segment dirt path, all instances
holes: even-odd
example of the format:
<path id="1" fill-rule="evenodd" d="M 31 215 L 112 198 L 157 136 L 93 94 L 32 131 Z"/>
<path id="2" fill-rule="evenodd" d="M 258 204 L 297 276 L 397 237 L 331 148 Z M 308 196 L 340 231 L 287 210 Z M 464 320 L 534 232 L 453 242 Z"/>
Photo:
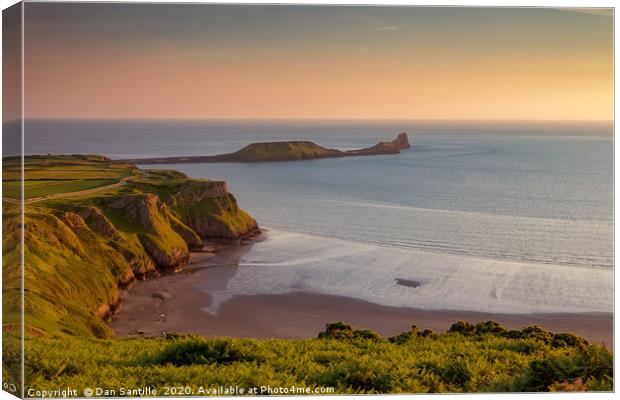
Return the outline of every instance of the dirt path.
<path id="1" fill-rule="evenodd" d="M 132 175 L 121 179 L 120 181 L 113 184 L 98 187 L 79 191 L 59 193 L 58 194 L 32 198 L 24 200 L 24 204 L 30 204 L 41 201 L 66 197 L 69 197 L 93 193 L 118 187 L 125 185 L 127 181 L 132 179 L 136 176 Z M 11 198 L 3 197 L 3 201 L 5 201 L 16 204 L 20 204 L 20 200 Z"/>

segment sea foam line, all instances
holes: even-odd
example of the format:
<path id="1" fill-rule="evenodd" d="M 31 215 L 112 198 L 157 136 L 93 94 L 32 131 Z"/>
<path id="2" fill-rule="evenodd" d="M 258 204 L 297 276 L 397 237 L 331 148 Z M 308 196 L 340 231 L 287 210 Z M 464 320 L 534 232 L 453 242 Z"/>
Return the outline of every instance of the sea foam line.
<path id="1" fill-rule="evenodd" d="M 242 259 L 238 269 L 225 288 L 209 291 L 213 301 L 206 311 L 214 313 L 226 301 L 238 295 L 281 294 L 300 291 L 351 297 L 383 305 L 438 310 L 456 310 L 503 313 L 572 312 L 611 312 L 613 308 L 613 270 L 545 264 L 538 264 L 427 252 L 422 250 L 391 248 L 272 229 L 265 240 L 256 244 Z M 398 283 L 398 279 L 420 282 L 420 286 L 415 288 L 404 286 Z"/>

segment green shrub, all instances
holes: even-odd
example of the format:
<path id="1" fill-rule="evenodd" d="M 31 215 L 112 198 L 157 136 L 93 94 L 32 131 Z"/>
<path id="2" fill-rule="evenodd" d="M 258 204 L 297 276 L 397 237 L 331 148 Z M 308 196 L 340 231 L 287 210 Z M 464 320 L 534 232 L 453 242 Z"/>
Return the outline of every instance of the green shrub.
<path id="1" fill-rule="evenodd" d="M 588 345 L 588 341 L 582 337 L 569 333 L 558 333 L 553 335 L 552 341 L 551 343 L 553 347 L 578 347 L 583 349 Z"/>
<path id="2" fill-rule="evenodd" d="M 200 338 L 194 337 L 187 340 L 178 340 L 166 347 L 158 357 L 152 363 L 159 364 L 172 364 L 177 366 L 199 364 L 228 364 L 236 362 L 247 362 L 258 361 L 257 357 L 229 339 L 221 339 L 207 340 Z"/>
<path id="3" fill-rule="evenodd" d="M 448 361 L 447 365 L 445 367 L 441 368 L 439 373 L 442 379 L 447 383 L 455 385 L 461 388 L 465 388 L 465 386 L 471 378 L 470 369 L 467 363 L 464 358 L 460 357 L 455 357 Z"/>
<path id="4" fill-rule="evenodd" d="M 327 324 L 325 331 L 319 333 L 318 338 L 321 339 L 354 339 L 382 340 L 382 338 L 377 332 L 370 330 L 354 330 L 351 325 L 341 322 Z"/>
<path id="5" fill-rule="evenodd" d="M 501 334 L 507 330 L 496 321 L 488 320 L 490 321 L 481 322 L 475 325 L 475 335 L 490 334 Z"/>
<path id="6" fill-rule="evenodd" d="M 418 327 L 416 325 L 412 325 L 411 330 L 389 338 L 388 339 L 389 342 L 394 343 L 400 345 L 404 344 L 410 341 L 414 338 L 436 338 L 436 335 L 432 329 L 424 329 L 423 331 L 419 331 Z"/>
<path id="7" fill-rule="evenodd" d="M 531 338 L 543 341 L 545 343 L 551 343 L 553 339 L 553 335 L 552 333 L 541 328 L 537 326 L 529 326 L 521 329 L 522 337 L 525 338 Z"/>
<path id="8" fill-rule="evenodd" d="M 476 327 L 470 323 L 466 321 L 458 321 L 458 322 L 454 324 L 449 328 L 448 332 L 452 332 L 459 333 L 466 336 L 471 336 L 475 334 Z"/>
<path id="9" fill-rule="evenodd" d="M 613 362 L 611 353 L 605 348 L 595 345 L 583 350 L 578 349 L 559 355 L 549 355 L 542 359 L 532 360 L 524 374 L 516 383 L 515 391 L 549 391 L 553 387 L 555 391 L 562 387 L 561 383 L 572 384 L 578 379 L 590 381 L 594 387 L 611 389 L 611 384 L 613 372 Z"/>
<path id="10" fill-rule="evenodd" d="M 327 338 L 336 338 L 334 339 L 351 338 L 353 335 L 353 329 L 351 325 L 341 322 L 332 323 L 326 324 L 326 328 L 324 332 L 319 332 L 318 338 L 324 339 Z"/>
<path id="11" fill-rule="evenodd" d="M 506 338 L 515 339 L 519 339 L 524 337 L 525 335 L 522 331 L 518 330 L 507 330 L 503 332 L 500 335 Z"/>
<path id="12" fill-rule="evenodd" d="M 382 338 L 377 332 L 370 330 L 354 330 L 353 333 L 353 338 L 358 339 L 381 340 L 382 340 Z"/>
<path id="13" fill-rule="evenodd" d="M 362 360 L 352 360 L 337 366 L 318 380 L 322 384 L 328 386 L 349 388 L 352 392 L 375 393 L 389 393 L 393 388 L 393 377 L 390 372 L 370 360 L 366 358 Z"/>

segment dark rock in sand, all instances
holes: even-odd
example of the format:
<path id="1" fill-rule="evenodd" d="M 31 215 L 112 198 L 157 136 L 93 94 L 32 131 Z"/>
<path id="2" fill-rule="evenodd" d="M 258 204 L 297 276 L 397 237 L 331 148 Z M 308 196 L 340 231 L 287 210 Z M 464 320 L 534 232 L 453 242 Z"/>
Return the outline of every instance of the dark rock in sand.
<path id="1" fill-rule="evenodd" d="M 421 286 L 421 283 L 417 281 L 404 279 L 398 278 L 396 278 L 395 281 L 400 285 L 413 288 L 417 288 L 417 287 Z"/>

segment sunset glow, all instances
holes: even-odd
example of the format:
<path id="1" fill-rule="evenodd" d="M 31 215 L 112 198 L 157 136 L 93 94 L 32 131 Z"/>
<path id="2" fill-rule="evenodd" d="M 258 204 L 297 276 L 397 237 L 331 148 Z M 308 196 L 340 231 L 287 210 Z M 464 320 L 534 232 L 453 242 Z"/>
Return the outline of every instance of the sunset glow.
<path id="1" fill-rule="evenodd" d="M 612 11 L 591 12 L 567 9 L 407 8 L 263 6 L 101 4 L 63 4 L 27 3 L 25 16 L 26 117 L 135 118 L 310 118 L 349 119 L 423 119 L 612 120 L 613 113 Z"/>

